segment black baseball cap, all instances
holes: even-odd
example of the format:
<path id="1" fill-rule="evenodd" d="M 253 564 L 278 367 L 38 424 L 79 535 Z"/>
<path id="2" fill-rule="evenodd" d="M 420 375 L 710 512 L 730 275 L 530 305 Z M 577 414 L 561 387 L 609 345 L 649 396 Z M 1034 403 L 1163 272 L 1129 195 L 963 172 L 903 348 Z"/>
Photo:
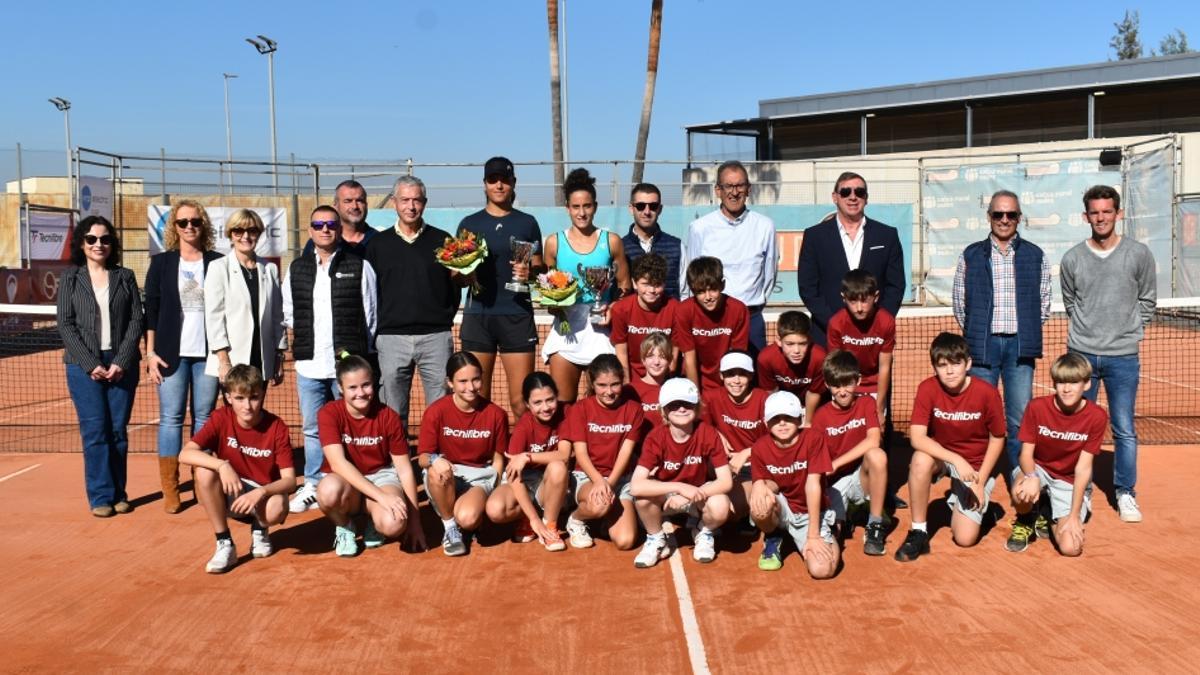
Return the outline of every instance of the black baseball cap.
<path id="1" fill-rule="evenodd" d="M 515 179 L 515 174 L 512 162 L 508 159 L 501 156 L 497 156 L 486 161 L 484 168 L 484 177 L 485 179 L 491 176 L 499 176 L 505 179 Z"/>

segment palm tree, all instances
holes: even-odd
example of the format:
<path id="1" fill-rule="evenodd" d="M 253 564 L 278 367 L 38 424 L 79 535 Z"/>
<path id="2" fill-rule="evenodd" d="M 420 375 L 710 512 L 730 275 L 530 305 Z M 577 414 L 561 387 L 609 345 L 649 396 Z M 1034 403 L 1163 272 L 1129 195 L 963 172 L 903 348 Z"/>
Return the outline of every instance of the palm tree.
<path id="1" fill-rule="evenodd" d="M 662 24 L 662 8 L 663 0 L 652 0 L 646 80 L 642 106 L 641 117 L 634 159 L 632 182 L 636 184 L 643 181 L 644 165 L 658 66 Z"/>
<path id="2" fill-rule="evenodd" d="M 547 0 L 547 10 L 549 37 L 550 80 L 552 115 L 552 131 L 555 186 L 562 185 L 565 178 L 565 168 L 563 162 L 562 103 L 559 58 L 559 37 L 558 0 Z M 556 204 L 562 206 L 564 202 L 561 190 L 554 190 Z"/>

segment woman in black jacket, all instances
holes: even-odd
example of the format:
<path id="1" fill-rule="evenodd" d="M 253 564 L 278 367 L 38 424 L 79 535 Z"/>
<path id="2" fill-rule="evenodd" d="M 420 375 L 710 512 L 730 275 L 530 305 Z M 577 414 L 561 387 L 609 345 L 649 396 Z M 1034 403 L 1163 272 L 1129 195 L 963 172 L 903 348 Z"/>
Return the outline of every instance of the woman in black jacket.
<path id="1" fill-rule="evenodd" d="M 128 444 L 127 427 L 137 386 L 143 319 L 143 310 L 134 272 L 120 266 L 121 248 L 116 230 L 108 220 L 100 216 L 90 216 L 77 225 L 72 233 L 70 248 L 72 266 L 62 273 L 58 290 L 57 309 L 58 328 L 63 341 L 68 387 L 78 415 L 84 457 L 86 489 L 93 516 L 106 517 L 132 510 L 125 491 Z"/>
<path id="2" fill-rule="evenodd" d="M 218 379 L 204 373 L 208 352 L 205 327 L 204 281 L 210 262 L 223 256 L 212 250 L 214 241 L 212 224 L 203 206 L 194 200 L 185 199 L 175 202 L 164 223 L 164 252 L 151 258 L 145 285 L 147 371 L 149 379 L 157 386 L 159 401 L 159 421 L 157 444 L 164 509 L 169 513 L 177 513 L 181 507 L 178 476 L 178 458 L 182 443 L 181 431 L 191 395 L 191 433 L 195 434 L 206 422 L 214 407 L 218 390 Z"/>

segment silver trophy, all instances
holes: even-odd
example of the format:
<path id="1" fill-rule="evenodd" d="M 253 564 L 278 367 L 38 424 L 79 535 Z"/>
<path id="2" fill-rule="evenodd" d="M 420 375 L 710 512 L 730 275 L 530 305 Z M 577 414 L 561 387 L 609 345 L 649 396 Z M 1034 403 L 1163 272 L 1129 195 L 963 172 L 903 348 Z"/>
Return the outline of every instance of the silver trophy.
<path id="1" fill-rule="evenodd" d="M 518 240 L 514 237 L 510 236 L 509 242 L 511 254 L 511 260 L 513 264 L 530 264 L 538 242 L 523 241 Z M 514 275 L 511 281 L 504 285 L 506 289 L 515 293 L 529 293 L 530 289 L 529 284 L 517 279 Z"/>
<path id="2" fill-rule="evenodd" d="M 615 269 L 610 265 L 584 267 L 581 262 L 577 266 L 580 282 L 591 291 L 594 299 L 590 312 L 592 324 L 602 324 L 607 304 L 602 300 L 602 296 L 612 285 L 615 280 Z"/>

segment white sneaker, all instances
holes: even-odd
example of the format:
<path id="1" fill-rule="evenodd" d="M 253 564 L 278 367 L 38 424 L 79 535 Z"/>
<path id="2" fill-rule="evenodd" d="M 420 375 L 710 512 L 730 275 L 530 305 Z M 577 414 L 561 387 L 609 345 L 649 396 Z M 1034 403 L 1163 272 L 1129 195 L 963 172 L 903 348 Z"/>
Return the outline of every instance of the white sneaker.
<path id="1" fill-rule="evenodd" d="M 218 574 L 226 572 L 236 565 L 237 557 L 236 549 L 232 539 L 219 539 L 216 544 L 216 550 L 213 556 L 206 565 L 205 570 L 207 573 Z"/>
<path id="2" fill-rule="evenodd" d="M 569 543 L 574 548 L 580 549 L 592 547 L 594 542 L 588 531 L 587 524 L 581 521 L 569 516 L 566 526 L 567 531 L 569 535 Z"/>
<path id="3" fill-rule="evenodd" d="M 708 563 L 713 561 L 716 556 L 715 541 L 715 536 L 712 531 L 700 530 L 694 531 L 694 544 L 693 557 L 695 561 L 702 563 Z"/>
<path id="4" fill-rule="evenodd" d="M 1118 509 L 1121 521 L 1129 523 L 1137 523 L 1142 522 L 1143 517 L 1135 498 L 1131 493 L 1123 493 L 1118 495 L 1117 502 Z"/>
<path id="5" fill-rule="evenodd" d="M 289 513 L 301 513 L 313 509 L 318 508 L 316 493 L 316 486 L 307 482 L 299 488 L 289 503 Z"/>
<path id="6" fill-rule="evenodd" d="M 635 558 L 634 563 L 636 568 L 650 568 L 656 565 L 659 561 L 667 558 L 671 554 L 665 536 L 661 532 L 658 536 L 652 536 L 648 535 L 643 546 Z"/>
<path id="7" fill-rule="evenodd" d="M 269 538 L 268 530 L 264 529 L 261 530 L 252 528 L 251 533 L 252 537 L 251 550 L 253 558 L 266 558 L 273 554 L 273 548 Z"/>

